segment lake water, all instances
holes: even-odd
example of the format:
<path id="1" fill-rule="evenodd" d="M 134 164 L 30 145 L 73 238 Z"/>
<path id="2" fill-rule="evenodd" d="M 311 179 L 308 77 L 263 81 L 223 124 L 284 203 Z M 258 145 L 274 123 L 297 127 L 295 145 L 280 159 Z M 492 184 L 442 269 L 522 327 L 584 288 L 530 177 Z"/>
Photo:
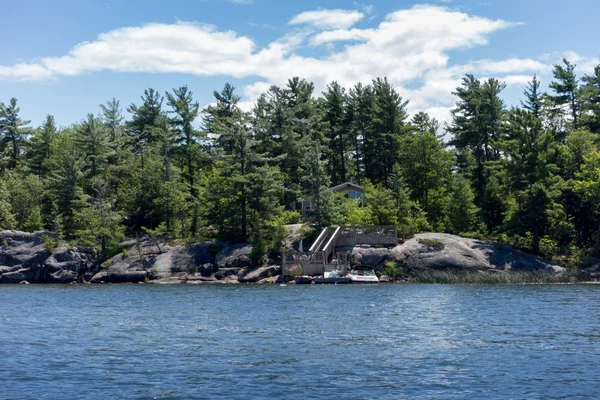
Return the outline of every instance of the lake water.
<path id="1" fill-rule="evenodd" d="M 423 285 L 333 286 L 208 286 L 108 285 L 56 286 L 0 286 L 0 399 L 107 399 L 111 398 L 146 399 L 346 398 L 350 399 L 441 398 L 600 398 L 600 286 L 447 286 Z"/>

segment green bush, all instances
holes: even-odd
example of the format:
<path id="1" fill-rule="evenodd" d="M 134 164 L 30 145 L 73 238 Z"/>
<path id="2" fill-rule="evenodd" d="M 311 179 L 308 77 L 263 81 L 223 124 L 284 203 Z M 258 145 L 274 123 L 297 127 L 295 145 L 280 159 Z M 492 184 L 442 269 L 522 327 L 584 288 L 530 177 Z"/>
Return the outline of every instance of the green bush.
<path id="1" fill-rule="evenodd" d="M 48 235 L 47 235 L 40 236 L 45 248 L 49 251 L 52 252 L 57 248 L 60 243 L 60 241 L 56 238 L 52 236 Z"/>
<path id="2" fill-rule="evenodd" d="M 285 211 L 276 219 L 275 224 L 278 225 L 284 225 L 299 224 L 301 219 L 301 214 L 297 211 Z"/>
<path id="3" fill-rule="evenodd" d="M 440 241 L 435 239 L 420 238 L 419 237 L 418 242 L 423 245 L 429 247 L 439 250 L 443 250 L 445 247 L 444 243 Z"/>
<path id="4" fill-rule="evenodd" d="M 130 254 L 129 255 L 129 250 L 127 249 L 123 249 L 122 252 L 122 254 L 124 258 L 128 258 Z"/>

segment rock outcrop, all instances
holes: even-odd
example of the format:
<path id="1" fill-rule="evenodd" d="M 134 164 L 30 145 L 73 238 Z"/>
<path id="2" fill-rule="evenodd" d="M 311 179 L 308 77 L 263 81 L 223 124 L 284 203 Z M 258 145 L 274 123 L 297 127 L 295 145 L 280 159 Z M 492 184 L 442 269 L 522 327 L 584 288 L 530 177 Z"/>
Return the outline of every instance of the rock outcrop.
<path id="1" fill-rule="evenodd" d="M 465 238 L 449 234 L 428 233 L 419 235 L 392 249 L 378 249 L 358 247 L 352 250 L 351 261 L 355 264 L 367 265 L 382 272 L 385 261 L 395 261 L 408 270 L 428 269 L 433 270 L 494 270 L 509 271 L 513 270 L 528 271 L 549 271 L 559 273 L 566 269 L 515 249 L 511 246 L 480 240 Z"/>
<path id="2" fill-rule="evenodd" d="M 268 266 L 255 269 L 251 268 L 250 254 L 253 248 L 248 244 L 237 244 L 233 245 L 215 240 L 183 246 L 170 246 L 153 240 L 133 241 L 123 243 L 126 250 L 107 261 L 91 276 L 91 264 L 95 258 L 95 251 L 82 247 L 69 247 L 62 245 L 49 249 L 57 240 L 50 232 L 27 233 L 15 231 L 0 232 L 0 283 L 70 283 L 86 278 L 95 283 L 118 283 L 151 281 L 157 283 L 258 283 L 277 282 L 282 272 L 280 266 Z M 564 268 L 545 261 L 506 245 L 445 234 L 428 233 L 418 235 L 402 244 L 390 249 L 361 246 L 337 249 L 338 252 L 347 252 L 352 265 L 368 265 L 379 271 L 383 271 L 386 263 L 391 261 L 408 271 L 412 270 L 533 271 L 563 272 Z M 600 263 L 582 271 L 580 280 L 600 280 Z"/>
<path id="3" fill-rule="evenodd" d="M 249 257 L 252 247 L 248 244 L 229 245 L 219 241 L 210 241 L 182 246 L 170 246 L 156 242 L 144 241 L 140 243 L 130 243 L 127 250 L 104 263 L 102 270 L 92 277 L 92 283 L 108 282 L 113 283 L 150 281 L 176 283 L 195 283 L 224 281 L 228 282 L 237 281 L 240 274 L 252 265 Z M 240 282 L 250 282 L 250 280 L 240 280 Z"/>
<path id="4" fill-rule="evenodd" d="M 87 271 L 88 266 L 96 255 L 91 249 L 74 247 L 73 248 L 59 247 L 52 251 L 48 250 L 48 245 L 44 243 L 44 236 L 55 242 L 55 237 L 51 233 L 43 231 L 32 233 L 13 231 L 1 231 L 0 236 L 0 283 L 20 283 L 24 281 L 39 283 L 71 283 L 81 278 Z"/>

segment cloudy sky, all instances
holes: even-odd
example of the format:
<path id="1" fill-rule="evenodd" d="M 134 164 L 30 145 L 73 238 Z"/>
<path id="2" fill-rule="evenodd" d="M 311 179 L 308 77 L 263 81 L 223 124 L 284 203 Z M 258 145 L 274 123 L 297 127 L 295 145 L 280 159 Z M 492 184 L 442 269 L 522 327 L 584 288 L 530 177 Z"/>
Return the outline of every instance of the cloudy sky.
<path id="1" fill-rule="evenodd" d="M 355 2 L 351 1 L 199 0 L 158 1 L 116 0 L 20 0 L 3 4 L 0 36 L 4 39 L 0 53 L 0 102 L 15 96 L 20 102 L 23 117 L 38 125 L 47 114 L 53 114 L 62 126 L 82 119 L 88 112 L 99 112 L 99 105 L 116 96 L 124 108 L 132 102 L 138 103 L 144 88 L 151 87 L 163 92 L 187 84 L 202 105 L 212 102 L 212 91 L 230 82 L 236 86 L 247 108 L 270 84 L 284 85 L 288 78 L 298 76 L 314 82 L 318 95 L 333 79 L 346 86 L 386 76 L 409 103 L 410 112 L 423 110 L 444 121 L 455 100 L 451 94 L 466 72 L 482 78 L 495 77 L 509 84 L 504 96 L 507 105 L 517 104 L 527 81 L 536 73 L 546 85 L 550 81 L 552 65 L 565 57 L 576 63 L 578 75 L 588 73 L 600 62 L 597 26 L 600 4 L 597 0 L 553 0 L 431 0 L 427 3 L 404 0 Z"/>

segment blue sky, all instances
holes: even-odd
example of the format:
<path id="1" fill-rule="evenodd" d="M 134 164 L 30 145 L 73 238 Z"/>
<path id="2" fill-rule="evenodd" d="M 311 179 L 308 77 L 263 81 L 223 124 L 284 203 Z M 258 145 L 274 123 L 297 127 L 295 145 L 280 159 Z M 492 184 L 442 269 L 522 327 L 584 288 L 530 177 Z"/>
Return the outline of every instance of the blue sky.
<path id="1" fill-rule="evenodd" d="M 296 75 L 315 82 L 318 93 L 333 79 L 348 87 L 359 81 L 367 82 L 378 76 L 388 76 L 403 97 L 411 100 L 410 112 L 424 110 L 444 121 L 454 100 L 450 93 L 459 83 L 464 73 L 471 72 L 482 78 L 493 76 L 509 83 L 504 95 L 507 104 L 516 104 L 527 80 L 535 73 L 546 83 L 551 79 L 551 66 L 565 56 L 577 63 L 580 76 L 599 63 L 597 17 L 600 13 L 600 2 L 593 0 L 532 0 L 372 1 L 364 2 L 342 1 L 202 0 L 157 1 L 79 0 L 21 0 L 4 3 L 0 36 L 5 38 L 0 55 L 0 102 L 15 96 L 20 102 L 23 117 L 38 126 L 48 113 L 53 114 L 60 125 L 67 125 L 99 111 L 99 105 L 114 97 L 121 101 L 123 109 L 132 102 L 138 103 L 144 88 L 152 87 L 163 92 L 187 84 L 202 105 L 212 102 L 212 91 L 230 82 L 237 86 L 246 108 L 271 84 L 283 85 L 288 78 Z"/>

